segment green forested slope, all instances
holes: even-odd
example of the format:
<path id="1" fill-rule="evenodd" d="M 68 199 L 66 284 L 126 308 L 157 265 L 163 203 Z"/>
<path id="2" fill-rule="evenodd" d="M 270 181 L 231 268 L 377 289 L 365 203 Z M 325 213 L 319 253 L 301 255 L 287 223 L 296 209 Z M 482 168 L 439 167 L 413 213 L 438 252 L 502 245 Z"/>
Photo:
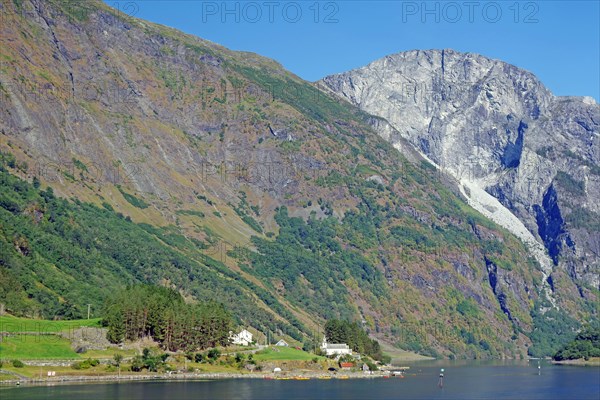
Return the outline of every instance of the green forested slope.
<path id="1" fill-rule="evenodd" d="M 274 61 L 250 53 L 236 52 L 166 27 L 129 17 L 98 1 L 1 1 L 9 8 L 0 43 L 3 60 L 0 70 L 0 148 L 5 153 L 0 200 L 1 300 L 12 313 L 64 318 L 81 316 L 90 303 L 96 313 L 117 289 L 140 282 L 175 288 L 188 300 L 214 300 L 224 303 L 239 324 L 303 340 L 333 317 L 363 322 L 370 335 L 410 350 L 456 357 L 518 356 L 527 352 L 540 306 L 541 273 L 520 241 L 467 206 L 428 163 L 412 156 L 410 161 L 374 132 L 368 123 L 370 117 L 291 74 Z M 578 321 L 594 317 L 593 296 L 583 299 L 556 273 L 557 302 Z M 552 328 L 540 336 L 552 338 Z"/>
<path id="2" fill-rule="evenodd" d="M 278 308 L 285 310 L 272 296 L 254 286 L 209 257 L 196 253 L 197 260 L 186 254 L 186 247 L 171 247 L 161 240 L 159 233 L 153 233 L 120 214 L 75 200 L 69 201 L 57 198 L 51 188 L 41 189 L 10 174 L 5 166 L 12 163 L 11 155 L 3 154 L 4 164 L 0 172 L 0 300 L 11 313 L 18 315 L 38 315 L 44 317 L 80 318 L 86 314 L 88 303 L 93 305 L 94 315 L 100 315 L 104 302 L 125 286 L 141 282 L 171 286 L 201 299 L 219 299 L 238 315 L 256 321 L 256 326 L 273 330 L 280 329 L 300 339 L 298 330 L 287 323 L 275 320 L 271 314 L 257 307 L 253 292 Z M 301 328 L 301 324 L 288 314 L 288 319 Z M 188 241 L 183 237 L 179 237 L 181 244 Z"/>

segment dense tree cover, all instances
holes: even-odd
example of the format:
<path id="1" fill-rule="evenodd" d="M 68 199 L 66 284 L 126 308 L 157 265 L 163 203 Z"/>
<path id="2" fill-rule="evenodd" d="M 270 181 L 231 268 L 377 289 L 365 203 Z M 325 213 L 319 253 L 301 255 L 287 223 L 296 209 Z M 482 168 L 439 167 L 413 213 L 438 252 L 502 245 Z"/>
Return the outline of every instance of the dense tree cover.
<path id="1" fill-rule="evenodd" d="M 166 361 L 169 354 L 156 352 L 149 348 L 144 348 L 142 354 L 134 357 L 131 364 L 131 370 L 136 372 L 141 371 L 144 369 L 154 372 L 162 370 L 166 368 Z"/>
<path id="2" fill-rule="evenodd" d="M 158 228 L 145 224 L 137 224 L 115 211 L 107 204 L 102 208 L 75 200 L 70 201 L 56 197 L 51 188 L 42 189 L 36 180 L 31 184 L 11 174 L 9 169 L 19 165 L 10 153 L 0 153 L 0 303 L 13 315 L 68 319 L 86 317 L 87 304 L 92 304 L 92 315 L 99 316 L 105 300 L 128 285 L 144 283 L 157 285 L 165 281 L 200 300 L 217 299 L 225 304 L 239 322 L 249 324 L 263 331 L 282 332 L 301 340 L 304 327 L 272 294 L 236 273 L 220 262 L 199 252 L 200 244 L 188 239 L 172 227 Z M 286 319 L 282 320 L 258 305 L 256 297 Z"/>
<path id="3" fill-rule="evenodd" d="M 575 339 L 563 347 L 553 356 L 554 360 L 560 361 L 562 360 L 585 359 L 587 360 L 593 357 L 600 357 L 600 327 L 589 327 L 577 335 Z"/>
<path id="4" fill-rule="evenodd" d="M 563 346 L 570 342 L 575 336 L 577 330 L 581 325 L 574 319 L 561 310 L 553 309 L 546 299 L 546 302 L 535 304 L 532 314 L 534 324 L 534 328 L 530 335 L 532 343 L 528 350 L 529 355 L 535 357 L 544 357 L 553 355 Z M 548 308 L 545 313 L 540 312 L 540 308 Z"/>
<path id="5" fill-rule="evenodd" d="M 231 315 L 222 304 L 213 302 L 194 304 L 186 304 L 180 294 L 172 289 L 147 285 L 136 285 L 120 291 L 110 298 L 107 302 L 104 313 L 104 323 L 108 328 L 108 339 L 115 344 L 125 340 L 136 340 L 146 337 L 150 337 L 159 342 L 165 350 L 176 351 L 193 351 L 228 344 L 229 333 L 233 325 L 233 321 Z"/>
<path id="6" fill-rule="evenodd" d="M 380 361 L 388 361 L 384 355 L 377 340 L 371 339 L 366 331 L 362 328 L 358 322 L 352 322 L 341 320 L 333 319 L 326 322 L 325 327 L 325 333 L 328 343 L 346 343 L 354 351 Z"/>
<path id="7" fill-rule="evenodd" d="M 276 278 L 282 281 L 286 289 L 286 296 L 297 304 L 310 311 L 325 318 L 333 318 L 337 317 L 350 318 L 354 317 L 354 311 L 348 291 L 340 282 L 352 278 L 357 281 L 363 290 L 369 290 L 377 295 L 384 295 L 387 290 L 381 273 L 363 256 L 359 252 L 343 248 L 336 238 L 336 232 L 340 225 L 339 221 L 332 217 L 322 220 L 311 218 L 307 222 L 300 218 L 290 218 L 286 207 L 281 207 L 277 212 L 275 218 L 280 227 L 279 235 L 274 242 L 256 237 L 252 239 L 259 252 L 250 255 L 254 272 L 264 278 Z M 270 279 L 264 281 L 270 284 Z"/>
<path id="8" fill-rule="evenodd" d="M 96 367 L 100 363 L 98 359 L 93 359 L 89 358 L 83 361 L 74 362 L 70 367 L 76 370 L 88 369 L 92 367 Z"/>

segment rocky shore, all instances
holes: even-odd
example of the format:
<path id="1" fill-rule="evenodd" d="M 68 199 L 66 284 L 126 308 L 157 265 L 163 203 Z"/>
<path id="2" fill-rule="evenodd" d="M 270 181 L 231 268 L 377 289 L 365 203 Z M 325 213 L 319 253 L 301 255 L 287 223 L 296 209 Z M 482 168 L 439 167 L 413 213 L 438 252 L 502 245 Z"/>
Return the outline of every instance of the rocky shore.
<path id="1" fill-rule="evenodd" d="M 72 375 L 56 377 L 30 378 L 15 375 L 16 379 L 12 379 L 0 381 L 0 387 L 4 386 L 25 385 L 44 385 L 71 384 L 97 382 L 113 383 L 120 382 L 145 381 L 152 380 L 192 380 L 197 381 L 206 380 L 229 379 L 256 379 L 279 380 L 300 380 L 323 379 L 370 379 L 388 377 L 391 375 L 386 371 L 378 371 L 371 374 L 367 374 L 363 372 L 349 371 L 343 371 L 335 373 L 321 372 L 289 371 L 280 373 L 182 373 L 172 374 L 164 373 L 142 374 L 100 375 L 93 376 L 87 375 L 76 376 Z M 4 371 L 0 370 L 0 372 L 6 373 L 9 371 Z"/>

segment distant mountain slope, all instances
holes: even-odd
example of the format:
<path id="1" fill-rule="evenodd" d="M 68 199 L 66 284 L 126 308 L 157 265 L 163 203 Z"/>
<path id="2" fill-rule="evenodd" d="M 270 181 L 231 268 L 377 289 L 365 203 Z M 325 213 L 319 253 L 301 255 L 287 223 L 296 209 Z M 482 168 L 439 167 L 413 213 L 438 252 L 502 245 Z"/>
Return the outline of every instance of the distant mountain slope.
<path id="1" fill-rule="evenodd" d="M 71 202 L 55 197 L 51 187 L 41 191 L 37 180 L 31 185 L 10 174 L 7 169 L 14 159 L 4 153 L 0 173 L 0 280 L 0 290 L 2 301 L 6 309 L 16 314 L 51 317 L 78 318 L 84 316 L 88 303 L 93 306 L 93 315 L 101 316 L 104 302 L 117 292 L 117 288 L 142 282 L 159 284 L 175 288 L 199 299 L 215 298 L 226 304 L 237 316 L 242 315 L 255 321 L 257 325 L 272 331 L 281 331 L 299 340 L 303 338 L 297 328 L 307 330 L 290 314 L 285 314 L 283 306 L 266 291 L 231 271 L 220 262 L 200 253 L 195 249 L 202 243 L 191 241 L 167 228 L 156 228 L 145 224 L 135 225 L 129 218 L 117 213 L 105 202 L 102 208 L 76 201 Z M 292 324 L 274 319 L 271 313 L 256 306 L 257 300 L 270 303 L 273 310 L 281 311 Z"/>
<path id="2" fill-rule="evenodd" d="M 398 133 L 390 141 L 404 139 L 463 184 L 465 195 L 474 206 L 537 248 L 534 238 L 545 247 L 545 253 L 535 249 L 535 254 L 550 276 L 553 270 L 566 272 L 584 297 L 590 288 L 597 290 L 600 285 L 600 185 L 600 106 L 591 98 L 557 97 L 551 94 L 533 74 L 503 62 L 474 54 L 443 50 L 405 52 L 386 57 L 356 70 L 324 78 L 321 82 L 323 86 L 366 111 L 386 119 Z M 491 210 L 482 188 L 502 203 Z M 509 217 L 508 212 L 517 216 L 529 231 L 523 230 L 520 224 Z M 507 211 L 494 217 L 495 209 L 500 213 L 503 205 Z"/>
<path id="3" fill-rule="evenodd" d="M 553 330 L 541 330 L 539 310 L 549 306 L 543 287 L 544 273 L 515 236 L 480 215 L 444 185 L 437 171 L 416 152 L 406 159 L 370 127 L 370 123 L 385 123 L 297 78 L 273 61 L 253 54 L 233 52 L 209 42 L 119 13 L 99 1 L 2 1 L 5 19 L 1 34 L 0 145 L 6 161 L 2 204 L 3 282 L 20 281 L 32 307 L 47 315 L 66 315 L 64 304 L 99 304 L 110 289 L 83 290 L 88 258 L 73 264 L 68 252 L 98 251 L 97 268 L 111 278 L 91 277 L 98 287 L 123 286 L 132 281 L 150 282 L 175 287 L 189 298 L 222 300 L 243 324 L 308 341 L 328 318 L 339 317 L 361 321 L 373 336 L 401 347 L 430 354 L 463 357 L 516 356 L 526 353 L 535 324 L 543 339 L 554 343 Z M 554 275 L 556 322 L 570 313 L 582 321 L 594 317 L 595 291 L 582 300 L 570 281 L 560 274 Z M 69 202 L 46 203 L 43 193 L 16 181 L 15 175 L 34 184 L 34 177 Z M 56 220 L 45 212 L 37 223 L 30 210 L 62 209 Z M 44 247 L 36 237 L 49 234 L 61 246 Z M 38 274 L 38 258 L 53 274 Z M 32 246 L 27 255 L 18 249 L 23 240 Z M 40 291 L 53 298 L 52 303 L 35 296 Z"/>

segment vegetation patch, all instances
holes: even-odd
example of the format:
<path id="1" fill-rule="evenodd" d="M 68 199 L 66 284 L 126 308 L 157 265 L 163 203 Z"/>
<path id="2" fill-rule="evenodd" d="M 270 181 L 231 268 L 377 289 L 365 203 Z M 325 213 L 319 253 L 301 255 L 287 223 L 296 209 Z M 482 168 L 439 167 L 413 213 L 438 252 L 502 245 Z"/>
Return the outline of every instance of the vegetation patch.
<path id="1" fill-rule="evenodd" d="M 99 361 L 98 359 L 93 359 L 89 358 L 85 360 L 73 363 L 71 366 L 73 369 L 78 370 L 87 369 L 98 366 L 100 362 Z"/>
<path id="2" fill-rule="evenodd" d="M 6 359 L 17 359 L 21 360 L 38 359 L 75 359 L 81 357 L 70 347 L 70 341 L 57 335 L 38 335 L 16 334 L 13 336 L 5 336 L 0 344 L 0 350 L 1 358 Z"/>
<path id="3" fill-rule="evenodd" d="M 307 361 L 312 360 L 316 357 L 314 354 L 310 353 L 290 347 L 278 346 L 274 346 L 260 351 L 256 353 L 253 358 L 257 361 L 272 361 L 276 360 L 303 361 Z M 318 359 L 323 359 L 323 357 L 318 357 Z"/>
<path id="4" fill-rule="evenodd" d="M 328 321 L 325 325 L 325 333 L 328 343 L 345 343 L 354 351 L 385 363 L 389 362 L 390 358 L 384 354 L 379 344 L 376 340 L 370 338 L 365 330 L 364 331 L 358 322 L 352 322 L 334 319 Z"/>
<path id="5" fill-rule="evenodd" d="M 573 209 L 570 213 L 566 215 L 566 220 L 576 228 L 582 228 L 586 229 L 590 231 L 600 231 L 600 215 L 594 212 L 581 207 Z"/>
<path id="6" fill-rule="evenodd" d="M 555 179 L 559 186 L 570 193 L 576 196 L 581 196 L 585 195 L 585 185 L 583 181 L 579 181 L 574 178 L 570 175 L 559 170 L 555 178 Z"/>
<path id="7" fill-rule="evenodd" d="M 286 297 L 301 307 L 327 319 L 341 317 L 351 319 L 354 315 L 354 308 L 350 302 L 348 291 L 344 286 L 336 283 L 352 277 L 359 282 L 362 288 L 371 291 L 377 296 L 383 296 L 387 291 L 382 275 L 369 261 L 358 252 L 343 248 L 336 239 L 336 230 L 340 228 L 338 219 L 332 217 L 322 220 L 310 220 L 309 224 L 300 218 L 290 218 L 286 207 L 281 207 L 274 218 L 280 227 L 279 234 L 275 241 L 270 241 L 256 237 L 251 238 L 259 253 L 250 254 L 254 272 L 264 279 L 265 284 L 272 285 L 271 278 L 279 278 L 286 287 Z"/>
<path id="8" fill-rule="evenodd" d="M 532 316 L 535 328 L 529 335 L 532 343 L 528 350 L 529 355 L 533 357 L 543 357 L 555 354 L 564 346 L 576 338 L 576 332 L 580 325 L 577 321 L 563 311 L 552 308 L 550 304 L 546 300 L 535 305 L 532 312 Z M 544 314 L 538 310 L 544 307 L 550 308 Z"/>
<path id="9" fill-rule="evenodd" d="M 73 320 L 48 320 L 24 318 L 9 315 L 0 316 L 0 332 L 34 332 L 42 334 L 46 334 L 63 332 L 82 327 L 100 327 L 100 318 Z"/>
<path id="10" fill-rule="evenodd" d="M 254 219 L 250 214 L 249 211 L 253 209 L 255 214 L 257 211 L 248 205 L 245 192 L 240 192 L 240 202 L 238 206 L 230 205 L 234 210 L 239 217 L 250 227 L 257 232 L 263 234 L 263 229 L 259 222 Z"/>
<path id="11" fill-rule="evenodd" d="M 600 327 L 589 327 L 576 336 L 575 339 L 564 346 L 553 356 L 553 359 L 558 361 L 567 360 L 583 359 L 588 360 L 591 358 L 600 357 Z"/>
<path id="12" fill-rule="evenodd" d="M 84 22 L 88 20 L 89 16 L 94 10 L 94 6 L 86 1 L 76 2 L 68 0 L 49 0 L 53 3 L 59 7 L 66 15 L 70 22 Z"/>
<path id="13" fill-rule="evenodd" d="M 109 299 L 105 309 L 105 317 L 103 322 L 108 328 L 107 338 L 114 343 L 119 343 L 125 340 L 135 341 L 146 337 L 150 337 L 159 342 L 166 349 L 172 351 L 182 350 L 187 351 L 227 345 L 230 331 L 233 327 L 231 314 L 220 303 L 210 302 L 195 304 L 186 304 L 179 293 L 171 289 L 146 285 L 139 285 L 121 291 Z"/>
<path id="14" fill-rule="evenodd" d="M 197 216 L 195 217 L 204 218 L 205 216 L 206 215 L 202 212 L 197 210 L 177 210 L 176 213 L 178 215 Z"/>
<path id="15" fill-rule="evenodd" d="M 128 202 L 136 208 L 145 209 L 149 207 L 149 205 L 141 199 L 124 191 L 120 185 L 116 186 L 120 192 L 127 202 Z"/>

